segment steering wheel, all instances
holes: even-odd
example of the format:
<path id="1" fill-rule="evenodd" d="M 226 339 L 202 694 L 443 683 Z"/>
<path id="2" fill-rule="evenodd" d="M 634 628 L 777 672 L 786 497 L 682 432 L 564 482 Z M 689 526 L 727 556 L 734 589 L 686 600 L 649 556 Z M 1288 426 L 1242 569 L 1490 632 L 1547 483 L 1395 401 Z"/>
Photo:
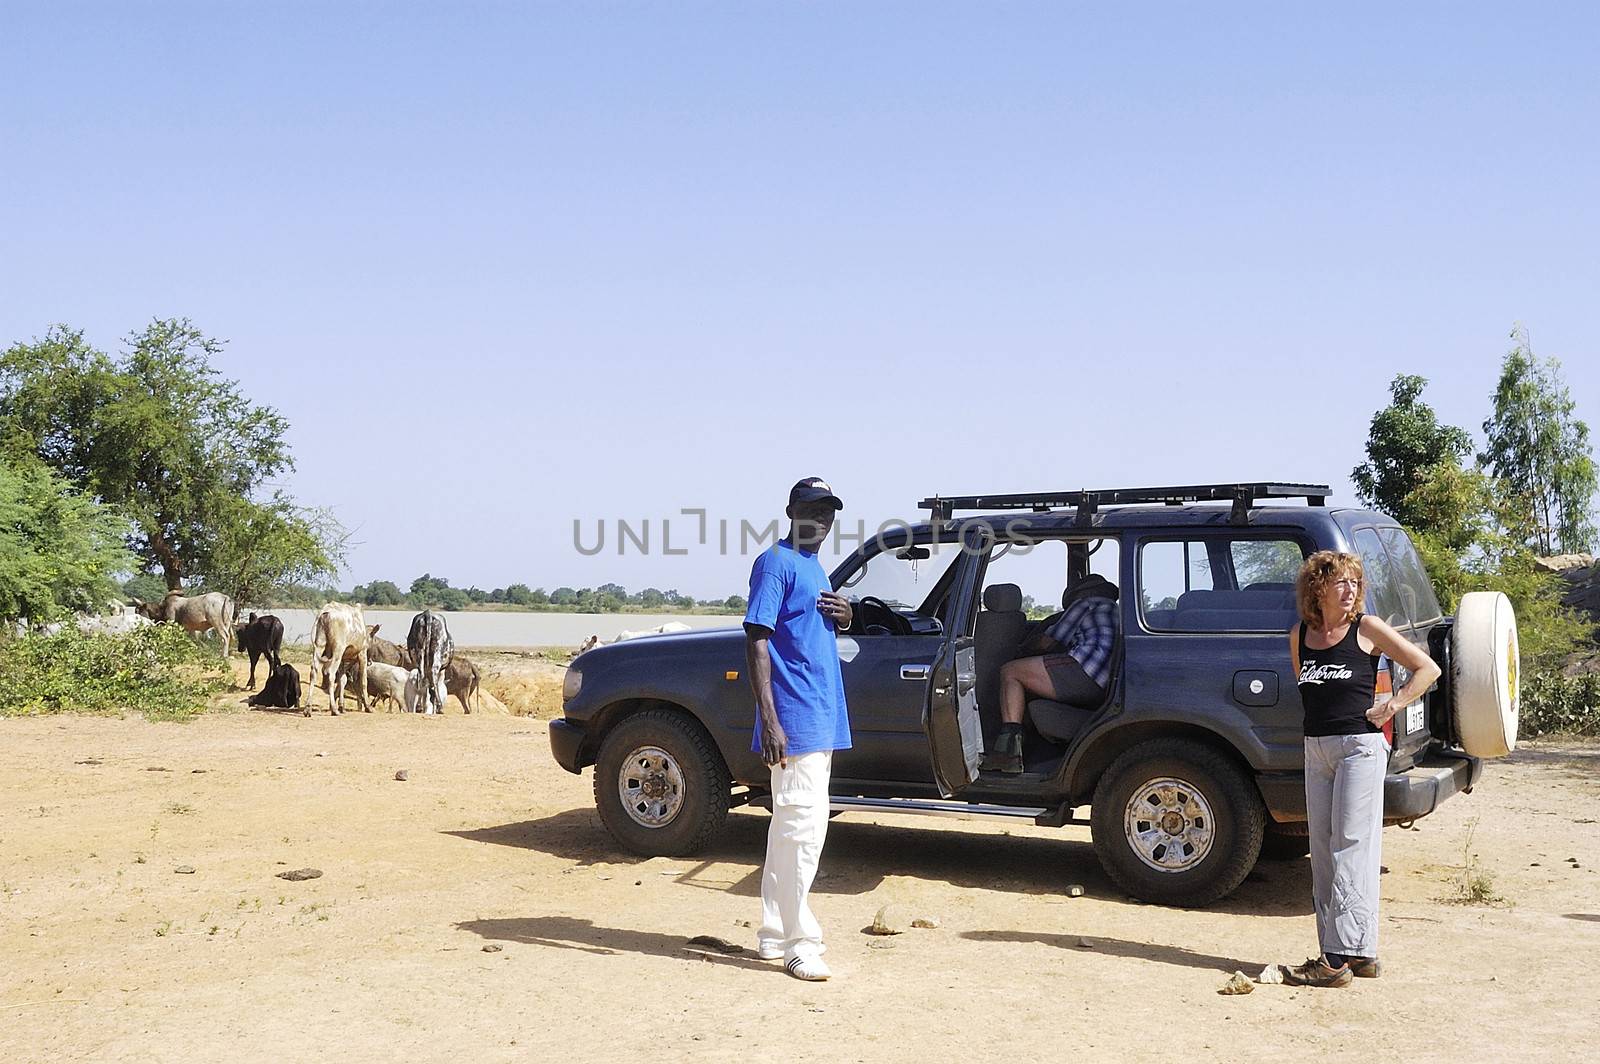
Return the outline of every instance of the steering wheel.
<path id="1" fill-rule="evenodd" d="M 913 629 L 910 621 L 895 611 L 879 598 L 874 596 L 864 596 L 858 600 L 857 605 L 860 609 L 859 621 L 864 632 L 868 630 L 869 626 L 876 625 L 886 628 L 891 635 L 913 635 Z"/>

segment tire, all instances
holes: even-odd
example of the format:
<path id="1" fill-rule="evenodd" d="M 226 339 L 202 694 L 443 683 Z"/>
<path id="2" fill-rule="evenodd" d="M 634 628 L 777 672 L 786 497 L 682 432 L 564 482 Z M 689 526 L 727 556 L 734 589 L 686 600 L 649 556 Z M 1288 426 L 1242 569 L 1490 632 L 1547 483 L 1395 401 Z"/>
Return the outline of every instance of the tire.
<path id="1" fill-rule="evenodd" d="M 1091 831 L 1096 854 L 1109 877 L 1130 895 L 1150 902 L 1183 906 L 1205 906 L 1231 893 L 1253 869 L 1261 849 L 1266 813 L 1254 783 L 1230 757 L 1212 746 L 1188 739 L 1168 738 L 1143 742 L 1120 755 L 1100 778 L 1092 798 Z M 1165 814 L 1150 801 L 1153 797 L 1165 805 Z"/>
<path id="2" fill-rule="evenodd" d="M 1520 659 L 1516 620 L 1511 601 L 1500 592 L 1470 592 L 1462 597 L 1451 633 L 1451 708 L 1453 728 L 1467 754 L 1481 758 L 1494 758 L 1508 755 L 1516 746 L 1520 701 Z"/>
<path id="3" fill-rule="evenodd" d="M 1289 861 L 1303 859 L 1310 853 L 1310 839 L 1308 834 L 1290 834 L 1269 830 L 1264 833 L 1260 855 L 1262 860 Z"/>
<path id="4" fill-rule="evenodd" d="M 724 824 L 729 809 L 731 782 L 727 768 L 709 735 L 696 721 L 679 711 L 656 709 L 643 711 L 622 721 L 604 737 L 597 757 L 594 782 L 595 803 L 601 819 L 611 836 L 626 849 L 644 856 L 689 856 L 703 847 Z"/>

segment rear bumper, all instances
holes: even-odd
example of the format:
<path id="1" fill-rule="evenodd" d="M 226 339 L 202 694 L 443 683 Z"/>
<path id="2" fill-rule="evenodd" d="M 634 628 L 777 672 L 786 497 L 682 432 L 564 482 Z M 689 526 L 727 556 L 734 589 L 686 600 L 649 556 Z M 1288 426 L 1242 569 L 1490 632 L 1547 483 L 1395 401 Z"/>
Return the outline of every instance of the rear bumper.
<path id="1" fill-rule="evenodd" d="M 1406 771 L 1387 775 L 1384 782 L 1384 818 L 1386 823 L 1411 820 L 1428 815 L 1447 799 L 1475 785 L 1481 777 L 1483 766 L 1482 760 L 1454 751 L 1436 750 L 1427 754 L 1417 765 Z M 1303 773 L 1264 773 L 1257 778 L 1264 801 L 1273 820 L 1284 824 L 1305 823 L 1306 811 Z"/>
<path id="2" fill-rule="evenodd" d="M 582 726 L 564 719 L 555 719 L 550 722 L 548 730 L 552 754 L 556 762 L 563 768 L 575 774 L 580 773 L 583 765 L 579 758 L 586 732 Z"/>

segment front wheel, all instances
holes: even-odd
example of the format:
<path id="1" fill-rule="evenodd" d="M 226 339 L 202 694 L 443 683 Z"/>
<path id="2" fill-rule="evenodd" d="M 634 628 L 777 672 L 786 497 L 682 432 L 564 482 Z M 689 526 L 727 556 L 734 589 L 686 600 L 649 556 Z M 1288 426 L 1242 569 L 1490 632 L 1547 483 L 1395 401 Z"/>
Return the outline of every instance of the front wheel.
<path id="1" fill-rule="evenodd" d="M 1103 773 L 1093 796 L 1091 812 L 1092 839 L 1099 860 L 1111 879 L 1133 896 L 1153 903 L 1203 907 L 1233 891 L 1253 869 L 1262 845 L 1266 810 L 1253 784 L 1231 758 L 1214 748 L 1189 739 L 1151 739 L 1126 751 Z"/>
<path id="2" fill-rule="evenodd" d="M 604 738 L 596 761 L 594 787 L 597 810 L 608 832 L 626 849 L 645 856 L 687 856 L 699 850 L 722 826 L 728 813 L 731 784 L 727 768 L 709 736 L 693 719 L 672 710 L 646 710 L 624 720 Z"/>

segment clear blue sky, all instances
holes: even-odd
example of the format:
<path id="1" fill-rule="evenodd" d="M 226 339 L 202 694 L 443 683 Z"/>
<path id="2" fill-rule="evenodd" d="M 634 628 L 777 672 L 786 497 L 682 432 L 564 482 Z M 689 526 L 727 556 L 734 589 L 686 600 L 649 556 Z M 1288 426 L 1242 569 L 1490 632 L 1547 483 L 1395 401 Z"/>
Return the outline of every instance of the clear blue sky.
<path id="1" fill-rule="evenodd" d="M 692 505 L 735 520 L 778 513 L 793 479 L 826 476 L 858 519 L 904 517 L 924 494 L 1266 477 L 1327 481 L 1345 501 L 1371 416 L 1396 371 L 1422 373 L 1444 418 L 1477 429 L 1514 321 L 1526 322 L 1538 353 L 1560 356 L 1583 417 L 1600 424 L 1600 19 L 1592 5 L 1078 5 L 1056 4 L 99 4 L 10 2 L 0 12 L 0 344 L 71 322 L 106 349 L 154 316 L 186 316 L 229 343 L 222 369 L 291 419 L 298 498 L 334 509 L 359 540 L 340 583 L 441 574 L 459 585 L 649 584 L 706 595 L 742 591 L 749 560 L 698 548 L 685 557 L 581 556 L 572 548 L 572 519 L 660 518 Z"/>

